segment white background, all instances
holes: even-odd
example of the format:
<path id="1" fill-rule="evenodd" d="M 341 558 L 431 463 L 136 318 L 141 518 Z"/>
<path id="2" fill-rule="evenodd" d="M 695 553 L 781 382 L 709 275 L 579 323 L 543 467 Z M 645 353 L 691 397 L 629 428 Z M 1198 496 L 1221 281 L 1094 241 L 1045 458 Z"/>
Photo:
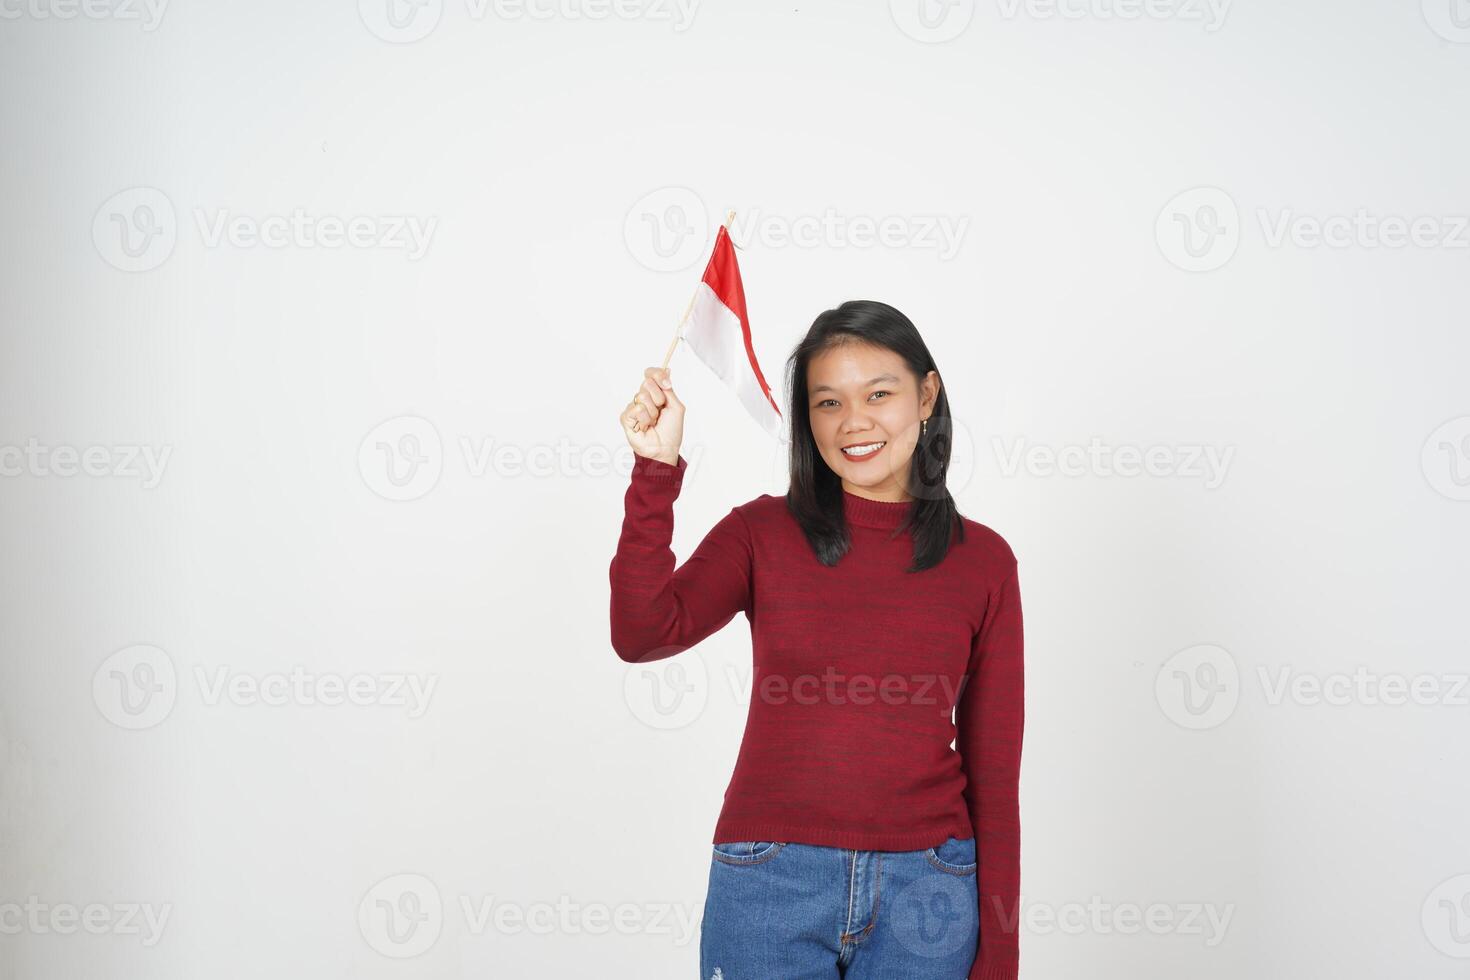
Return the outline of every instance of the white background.
<path id="1" fill-rule="evenodd" d="M 0 570 L 0 978 L 693 977 L 712 828 L 741 736 L 750 653 L 744 618 L 649 677 L 610 650 L 607 579 L 631 457 L 615 420 L 648 365 L 659 363 L 725 210 L 732 207 L 757 349 L 770 380 L 818 312 L 854 297 L 886 300 L 915 320 L 940 366 L 962 436 L 953 489 L 963 512 L 1003 533 L 1019 555 L 1027 621 L 1027 728 L 1022 787 L 1025 978 L 1460 977 L 1470 965 L 1465 595 L 1470 569 L 1470 419 L 1465 94 L 1470 77 L 1470 10 L 1460 3 L 1076 1 L 931 5 L 827 2 L 498 6 L 463 0 L 345 2 L 72 6 L 67 0 L 0 0 Z M 682 350 L 672 372 L 689 410 L 675 546 L 681 560 L 729 507 L 783 487 L 782 459 L 727 391 Z M 314 224 L 272 247 L 247 233 L 297 211 Z M 298 670 L 311 680 L 269 704 L 243 686 Z M 1126 476 L 1111 464 L 1126 447 L 1155 451 L 1153 471 Z M 364 685 L 366 704 L 318 704 L 333 683 Z M 393 682 L 410 675 L 434 686 L 417 708 Z M 356 220 L 360 241 L 331 247 L 331 223 Z M 1419 241 L 1393 246 L 1381 235 L 1419 219 Z M 394 228 L 405 218 L 429 231 L 416 252 Z M 887 219 L 890 243 L 868 244 L 862 226 Z M 964 229 L 950 251 L 924 229 Z M 168 918 L 150 943 L 141 907 Z M 74 925 L 91 904 L 99 935 Z M 1193 454 L 1229 460 L 1211 475 Z"/>

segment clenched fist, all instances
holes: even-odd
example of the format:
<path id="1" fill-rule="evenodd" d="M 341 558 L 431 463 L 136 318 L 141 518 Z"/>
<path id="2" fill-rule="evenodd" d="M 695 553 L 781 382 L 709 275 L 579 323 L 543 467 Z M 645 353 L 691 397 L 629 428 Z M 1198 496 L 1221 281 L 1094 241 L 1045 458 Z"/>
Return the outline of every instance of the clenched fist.
<path id="1" fill-rule="evenodd" d="M 668 369 L 648 366 L 644 372 L 642 384 L 633 398 L 622 411 L 620 421 L 630 446 L 639 455 L 677 465 L 682 435 L 685 407 L 673 390 Z"/>

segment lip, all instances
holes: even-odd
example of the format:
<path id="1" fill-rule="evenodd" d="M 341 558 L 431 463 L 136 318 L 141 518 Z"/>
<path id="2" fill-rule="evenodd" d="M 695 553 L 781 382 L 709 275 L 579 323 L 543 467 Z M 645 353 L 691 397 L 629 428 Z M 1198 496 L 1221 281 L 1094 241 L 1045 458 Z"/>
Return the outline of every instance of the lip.
<path id="1" fill-rule="evenodd" d="M 884 440 L 872 440 L 868 443 L 860 443 L 850 444 L 859 446 L 869 444 L 873 442 L 880 442 L 884 444 L 878 449 L 864 456 L 853 457 L 844 452 L 843 457 L 848 461 L 854 463 L 861 463 L 866 462 L 880 456 L 887 449 L 887 442 Z"/>

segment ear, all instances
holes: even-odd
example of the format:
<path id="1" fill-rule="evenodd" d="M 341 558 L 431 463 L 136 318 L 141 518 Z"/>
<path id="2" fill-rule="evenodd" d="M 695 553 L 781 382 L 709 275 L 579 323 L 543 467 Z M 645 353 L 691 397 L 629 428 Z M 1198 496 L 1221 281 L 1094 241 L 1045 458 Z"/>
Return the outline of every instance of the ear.
<path id="1" fill-rule="evenodd" d="M 941 384 L 937 371 L 932 370 L 926 374 L 923 384 L 924 397 L 923 402 L 924 407 L 931 407 L 936 403 Z"/>

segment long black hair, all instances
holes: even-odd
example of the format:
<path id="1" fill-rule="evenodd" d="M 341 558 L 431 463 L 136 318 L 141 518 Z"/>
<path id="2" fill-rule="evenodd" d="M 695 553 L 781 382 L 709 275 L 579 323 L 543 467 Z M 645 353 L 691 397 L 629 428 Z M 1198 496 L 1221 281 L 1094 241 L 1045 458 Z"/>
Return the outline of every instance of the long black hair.
<path id="1" fill-rule="evenodd" d="M 819 562 L 833 567 L 851 548 L 844 512 L 841 481 L 817 451 L 810 423 L 807 386 L 808 367 L 814 356 L 849 343 L 865 343 L 897 353 L 920 383 L 936 365 L 913 322 L 896 308 L 878 301 L 852 300 L 817 316 L 804 339 L 795 347 L 786 364 L 790 427 L 790 485 L 786 497 L 787 508 L 800 525 Z M 915 446 L 904 481 L 912 502 L 905 519 L 893 533 L 912 532 L 913 562 L 906 571 L 917 572 L 938 564 L 945 557 L 955 535 L 964 540 L 963 522 L 946 484 L 952 445 L 952 426 L 945 385 L 941 383 L 933 410 Z"/>

